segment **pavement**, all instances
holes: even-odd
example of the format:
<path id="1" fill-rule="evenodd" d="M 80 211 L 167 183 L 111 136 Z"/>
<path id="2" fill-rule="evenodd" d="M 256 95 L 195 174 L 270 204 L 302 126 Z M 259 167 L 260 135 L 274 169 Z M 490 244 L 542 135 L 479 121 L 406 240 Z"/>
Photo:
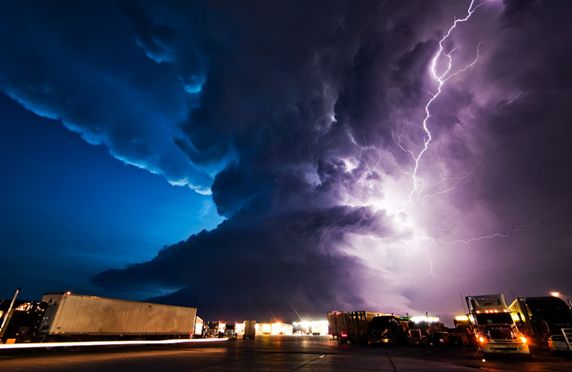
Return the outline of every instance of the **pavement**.
<path id="1" fill-rule="evenodd" d="M 451 347 L 380 347 L 349 345 L 339 345 L 328 337 L 304 336 L 262 336 L 252 340 L 240 340 L 209 344 L 81 348 L 60 350 L 25 350 L 0 352 L 0 371 L 155 371 L 159 370 L 172 372 L 179 371 L 284 371 L 303 370 L 336 371 L 471 371 L 478 369 L 493 371 L 572 371 L 572 356 L 534 355 L 531 359 L 515 358 L 499 358 L 483 361 L 471 348 Z"/>

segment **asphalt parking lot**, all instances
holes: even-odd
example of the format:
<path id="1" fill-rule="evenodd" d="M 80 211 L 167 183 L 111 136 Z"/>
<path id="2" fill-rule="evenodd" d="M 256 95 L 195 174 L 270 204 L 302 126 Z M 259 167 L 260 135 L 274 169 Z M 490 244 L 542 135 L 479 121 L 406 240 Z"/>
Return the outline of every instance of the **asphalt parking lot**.
<path id="1" fill-rule="evenodd" d="M 296 336 L 265 336 L 252 340 L 239 340 L 206 345 L 186 345 L 154 347 L 106 348 L 9 352 L 0 353 L 0 371 L 115 371 L 119 370 L 140 371 L 221 371 L 235 371 L 239 370 L 260 371 L 320 370 L 325 371 L 435 371 L 447 370 L 458 371 L 480 369 L 494 371 L 572 371 L 572 357 L 537 354 L 530 360 L 518 358 L 501 358 L 483 361 L 471 348 L 447 347 L 426 348 L 404 347 L 379 347 L 348 345 L 339 345 L 328 337 Z"/>

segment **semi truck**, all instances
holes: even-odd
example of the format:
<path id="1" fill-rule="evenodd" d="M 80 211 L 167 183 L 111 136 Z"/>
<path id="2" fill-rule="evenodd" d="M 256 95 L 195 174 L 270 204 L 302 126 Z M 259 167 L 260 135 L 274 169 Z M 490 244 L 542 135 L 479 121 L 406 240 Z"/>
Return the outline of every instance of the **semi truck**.
<path id="1" fill-rule="evenodd" d="M 236 329 L 236 323 L 234 322 L 226 322 L 224 330 L 224 337 L 226 337 L 230 339 L 237 339 L 238 335 Z"/>
<path id="2" fill-rule="evenodd" d="M 64 292 L 66 293 L 47 293 L 42 298 L 42 302 L 48 304 L 40 325 L 39 334 L 44 341 L 111 339 L 150 339 L 173 338 L 192 338 L 195 330 L 196 315 L 197 309 L 192 307 L 175 306 L 108 298 Z"/>
<path id="3" fill-rule="evenodd" d="M 197 319 L 196 308 L 123 300 L 64 292 L 45 294 L 40 301 L 12 301 L 9 310 L 5 309 L 6 301 L 0 303 L 0 320 L 3 325 L 0 342 L 15 343 L 27 342 L 109 340 L 186 338 L 192 338 L 196 330 Z"/>
<path id="4" fill-rule="evenodd" d="M 448 329 L 449 337 L 449 345 L 463 346 L 476 345 L 477 341 L 473 335 L 470 318 L 465 314 L 455 316 L 454 321 L 454 328 Z"/>
<path id="5" fill-rule="evenodd" d="M 0 300 L 0 324 L 4 324 L 3 328 L 0 332 L 0 343 L 12 343 L 31 342 L 39 339 L 39 327 L 47 307 L 46 304 L 40 301 L 29 301 L 27 300 L 13 301 L 11 311 L 8 306 L 10 301 Z"/>
<path id="6" fill-rule="evenodd" d="M 517 315 L 519 328 L 523 332 L 533 341 L 534 345 L 546 348 L 553 351 L 572 351 L 572 311 L 569 305 L 560 298 L 552 296 L 546 297 L 519 297 L 514 300 L 509 307 L 511 311 Z"/>
<path id="7" fill-rule="evenodd" d="M 245 320 L 244 323 L 244 328 L 243 339 L 255 339 L 256 329 L 256 321 L 254 320 Z"/>
<path id="8" fill-rule="evenodd" d="M 339 311 L 331 311 L 327 313 L 329 334 L 341 344 L 347 343 L 348 341 L 354 344 L 367 343 L 374 343 L 391 344 L 402 343 L 405 339 L 404 325 L 408 323 L 393 315 L 378 312 L 362 311 L 343 312 Z"/>
<path id="9" fill-rule="evenodd" d="M 368 343 L 379 343 L 388 345 L 403 344 L 407 342 L 407 338 L 409 325 L 409 319 L 393 315 L 382 315 L 373 317 L 368 325 Z"/>
<path id="10" fill-rule="evenodd" d="M 348 327 L 347 322 L 348 318 L 346 312 L 336 311 L 331 311 L 327 313 L 328 327 L 328 332 L 332 337 L 333 339 L 337 340 L 339 344 L 343 344 L 347 343 L 348 339 Z"/>
<path id="11" fill-rule="evenodd" d="M 490 295 L 466 296 L 466 302 L 470 313 L 469 317 L 472 323 L 473 330 L 479 349 L 484 355 L 491 354 L 513 354 L 530 355 L 528 340 L 518 329 L 511 315 L 510 310 L 503 294 L 494 294 Z"/>
<path id="12" fill-rule="evenodd" d="M 403 319 L 409 321 L 407 328 L 407 340 L 410 345 L 420 346 L 421 345 L 431 346 L 439 344 L 449 344 L 449 334 L 443 323 L 441 323 L 439 318 L 434 316 L 428 316 L 427 314 L 423 316 L 404 317 Z"/>
<path id="13" fill-rule="evenodd" d="M 204 337 L 209 338 L 220 338 L 224 337 L 224 330 L 225 324 L 224 322 L 216 321 L 209 321 L 204 329 Z"/>

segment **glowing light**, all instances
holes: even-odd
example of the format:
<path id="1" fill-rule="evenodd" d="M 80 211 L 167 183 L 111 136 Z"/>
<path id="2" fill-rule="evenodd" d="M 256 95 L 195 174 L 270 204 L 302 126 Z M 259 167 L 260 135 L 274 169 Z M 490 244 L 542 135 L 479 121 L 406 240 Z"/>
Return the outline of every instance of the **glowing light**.
<path id="1" fill-rule="evenodd" d="M 409 319 L 415 323 L 420 323 L 424 322 L 429 323 L 434 323 L 439 322 L 440 319 L 438 317 L 432 316 L 414 316 Z"/>
<path id="2" fill-rule="evenodd" d="M 299 322 L 293 322 L 293 326 L 295 330 L 300 331 L 304 334 L 315 334 L 324 335 L 328 334 L 328 320 L 323 320 L 309 321 L 303 320 Z"/>
<path id="3" fill-rule="evenodd" d="M 526 337 L 522 336 L 519 337 L 520 341 L 524 344 L 527 344 L 528 341 Z"/>
<path id="4" fill-rule="evenodd" d="M 463 322 L 469 321 L 469 317 L 466 315 L 458 315 L 454 317 L 455 322 L 456 321 Z"/>
<path id="5" fill-rule="evenodd" d="M 293 335 L 293 324 L 287 324 L 280 322 L 275 322 L 273 323 L 257 323 L 255 326 L 255 331 L 257 335 Z"/>
<path id="6" fill-rule="evenodd" d="M 551 293 L 550 291 L 550 295 L 554 297 L 560 297 L 560 292 L 556 291 L 552 291 Z"/>
<path id="7" fill-rule="evenodd" d="M 24 349 L 47 348 L 74 347 L 112 346 L 124 346 L 128 345 L 132 346 L 141 345 L 163 345 L 193 343 L 214 343 L 228 341 L 228 338 L 206 338 L 202 339 L 179 339 L 157 340 L 141 340 L 119 341 L 95 341 L 73 342 L 57 342 L 35 343 L 0 344 L 0 349 Z"/>
<path id="8" fill-rule="evenodd" d="M 478 339 L 479 343 L 483 344 L 486 343 L 486 338 L 482 336 L 479 336 Z"/>

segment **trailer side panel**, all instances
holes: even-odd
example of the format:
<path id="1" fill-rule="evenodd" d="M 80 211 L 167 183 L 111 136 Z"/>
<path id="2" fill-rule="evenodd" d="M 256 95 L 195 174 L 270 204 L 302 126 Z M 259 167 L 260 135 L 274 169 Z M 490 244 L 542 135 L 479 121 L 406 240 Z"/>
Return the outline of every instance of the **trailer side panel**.
<path id="1" fill-rule="evenodd" d="M 73 294 L 45 295 L 42 300 L 49 303 L 55 310 L 48 313 L 42 324 L 41 330 L 47 334 L 54 335 L 167 335 L 191 337 L 194 332 L 196 316 L 196 308 L 165 305 Z"/>

